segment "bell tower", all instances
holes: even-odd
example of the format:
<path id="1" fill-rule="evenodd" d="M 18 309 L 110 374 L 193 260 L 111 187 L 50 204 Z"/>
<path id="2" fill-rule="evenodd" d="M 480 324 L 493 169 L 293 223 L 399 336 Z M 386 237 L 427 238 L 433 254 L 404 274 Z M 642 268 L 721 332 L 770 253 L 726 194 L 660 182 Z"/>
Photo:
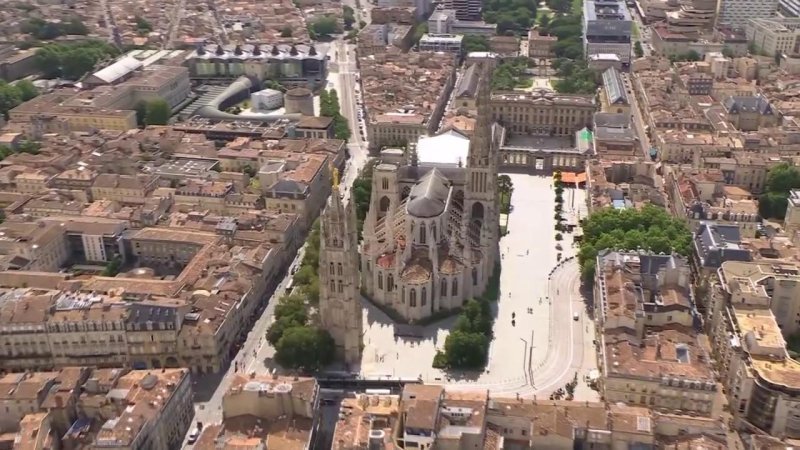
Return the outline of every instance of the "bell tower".
<path id="1" fill-rule="evenodd" d="M 345 208 L 340 196 L 338 171 L 334 170 L 332 191 L 321 217 L 319 268 L 320 290 L 319 315 L 322 328 L 328 331 L 335 341 L 338 356 L 349 366 L 358 366 L 361 358 L 362 336 L 362 311 L 359 294 L 358 244 L 354 203 L 351 199 Z"/>

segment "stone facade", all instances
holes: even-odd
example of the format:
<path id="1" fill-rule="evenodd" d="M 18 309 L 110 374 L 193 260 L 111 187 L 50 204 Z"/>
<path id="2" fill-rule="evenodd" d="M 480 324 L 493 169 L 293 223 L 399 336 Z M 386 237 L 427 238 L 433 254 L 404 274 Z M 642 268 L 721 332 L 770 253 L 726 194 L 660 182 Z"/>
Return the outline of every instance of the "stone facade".
<path id="1" fill-rule="evenodd" d="M 358 365 L 361 355 L 362 313 L 359 295 L 358 264 L 358 240 L 356 228 L 356 219 L 354 201 L 349 201 L 347 207 L 343 205 L 338 187 L 338 180 L 335 180 L 332 192 L 322 216 L 321 226 L 319 268 L 320 284 L 320 316 L 322 325 L 334 338 L 339 356 L 349 365 Z"/>
<path id="2" fill-rule="evenodd" d="M 418 163 L 414 147 L 400 162 L 383 160 L 374 168 L 371 204 L 364 226 L 364 238 L 361 249 L 362 289 L 372 301 L 395 311 L 407 321 L 418 321 L 439 312 L 460 307 L 468 299 L 483 294 L 498 258 L 499 215 L 496 184 L 500 137 L 499 127 L 491 125 L 487 68 L 483 68 L 478 95 L 478 118 L 475 133 L 470 142 L 467 166 L 430 166 Z"/>

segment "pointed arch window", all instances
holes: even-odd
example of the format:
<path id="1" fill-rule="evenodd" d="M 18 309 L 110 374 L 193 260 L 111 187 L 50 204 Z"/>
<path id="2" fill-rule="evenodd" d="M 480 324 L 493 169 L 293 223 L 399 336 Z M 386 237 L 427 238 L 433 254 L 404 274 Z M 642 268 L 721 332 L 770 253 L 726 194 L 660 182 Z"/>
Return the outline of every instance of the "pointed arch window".
<path id="1" fill-rule="evenodd" d="M 478 273 L 477 268 L 473 268 L 472 271 L 473 286 L 478 284 Z"/>
<path id="2" fill-rule="evenodd" d="M 335 292 L 335 280 L 331 280 L 330 283 L 330 289 L 331 293 Z"/>
<path id="3" fill-rule="evenodd" d="M 432 236 L 434 244 L 438 239 L 437 236 L 437 227 L 435 222 L 433 222 L 431 226 L 432 228 Z"/>
<path id="4" fill-rule="evenodd" d="M 379 272 L 378 277 L 378 289 L 381 290 L 383 289 L 383 277 L 382 273 Z"/>
<path id="5" fill-rule="evenodd" d="M 425 306 L 427 302 L 427 289 L 426 287 L 422 287 L 421 292 L 421 306 Z"/>
<path id="6" fill-rule="evenodd" d="M 409 298 L 409 305 L 412 307 L 416 307 L 416 289 L 412 288 L 411 287 Z"/>
<path id="7" fill-rule="evenodd" d="M 389 189 L 389 182 L 388 178 L 385 178 L 385 176 L 382 180 L 382 189 L 387 190 Z"/>
<path id="8" fill-rule="evenodd" d="M 337 273 L 340 277 L 342 274 L 342 263 L 337 263 Z"/>
<path id="9" fill-rule="evenodd" d="M 442 297 L 446 297 L 447 295 L 447 280 L 443 278 L 441 281 L 441 289 L 440 296 Z"/>
<path id="10" fill-rule="evenodd" d="M 452 285 L 451 296 L 457 296 L 458 294 L 458 279 L 456 278 L 455 277 L 452 281 Z"/>
<path id="11" fill-rule="evenodd" d="M 387 290 L 388 292 L 392 292 L 394 288 L 394 281 L 393 274 L 389 274 L 387 278 Z"/>
<path id="12" fill-rule="evenodd" d="M 334 275 L 335 273 L 334 267 L 334 263 L 332 262 L 330 262 L 329 265 L 329 273 L 330 275 Z"/>
<path id="13" fill-rule="evenodd" d="M 426 227 L 424 223 L 423 222 L 420 226 L 419 235 L 419 240 L 422 245 L 426 244 Z"/>
<path id="14" fill-rule="evenodd" d="M 338 280 L 338 292 L 341 293 L 343 292 L 343 284 L 342 280 Z"/>

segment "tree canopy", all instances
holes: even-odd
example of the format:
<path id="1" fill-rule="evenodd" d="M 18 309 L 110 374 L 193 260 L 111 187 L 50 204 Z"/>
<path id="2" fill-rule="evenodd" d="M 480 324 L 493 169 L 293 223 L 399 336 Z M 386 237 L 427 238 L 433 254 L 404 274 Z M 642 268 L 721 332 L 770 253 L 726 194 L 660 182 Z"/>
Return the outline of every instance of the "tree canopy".
<path id="1" fill-rule="evenodd" d="M 330 35 L 338 32 L 338 24 L 336 18 L 331 16 L 323 16 L 325 17 L 320 17 L 313 21 L 311 25 L 311 29 L 318 35 Z"/>
<path id="2" fill-rule="evenodd" d="M 328 365 L 333 361 L 335 354 L 335 344 L 333 339 L 327 331 L 312 327 L 296 327 L 288 328 L 277 342 L 275 360 L 284 367 L 314 372 Z"/>
<path id="3" fill-rule="evenodd" d="M 357 226 L 358 233 L 360 241 L 363 228 L 363 224 L 369 209 L 371 194 L 373 170 L 375 165 L 375 160 L 367 162 L 355 180 L 351 189 L 351 197 L 355 203 Z"/>
<path id="4" fill-rule="evenodd" d="M 530 61 L 529 58 L 520 57 L 511 59 L 504 61 L 495 68 L 492 75 L 491 82 L 493 90 L 511 90 L 523 84 L 523 77 Z"/>
<path id="5" fill-rule="evenodd" d="M 771 168 L 768 173 L 765 185 L 765 193 L 759 197 L 759 214 L 765 218 L 771 218 L 784 219 L 788 205 L 788 198 L 790 190 L 800 188 L 800 170 L 797 168 L 786 163 L 781 163 Z"/>
<path id="6" fill-rule="evenodd" d="M 490 50 L 489 43 L 488 39 L 484 36 L 480 35 L 464 35 L 462 43 L 466 52 L 482 52 Z"/>
<path id="7" fill-rule="evenodd" d="M 565 58 L 555 60 L 552 65 L 556 70 L 557 75 L 559 78 L 552 84 L 557 92 L 573 94 L 592 94 L 596 92 L 598 86 L 594 71 L 589 68 L 585 60 L 581 59 L 573 61 Z"/>
<path id="8" fill-rule="evenodd" d="M 57 43 L 48 44 L 37 51 L 36 58 L 37 65 L 43 73 L 45 78 L 63 77 L 72 80 L 77 80 L 93 69 L 98 62 L 108 57 L 115 56 L 119 53 L 113 46 L 101 41 L 92 40 L 75 43 L 69 43 L 65 44 Z"/>
<path id="9" fill-rule="evenodd" d="M 531 27 L 535 19 L 538 2 L 535 0 L 486 0 L 483 4 L 483 18 L 486 22 L 497 24 L 497 33 L 503 35 L 510 31 L 516 34 L 522 33 Z"/>
<path id="10" fill-rule="evenodd" d="M 32 18 L 22 23 L 20 28 L 23 33 L 27 33 L 39 40 L 51 40 L 64 35 L 87 35 L 89 32 L 88 28 L 77 18 L 72 18 L 66 21 L 60 22 L 52 22 L 39 18 Z"/>
<path id="11" fill-rule="evenodd" d="M 32 99 L 38 95 L 38 91 L 30 80 L 21 80 L 13 84 L 6 83 L 4 80 L 0 79 L 0 116 L 6 117 L 9 110 L 19 105 L 23 102 Z"/>
<path id="12" fill-rule="evenodd" d="M 327 90 L 320 91 L 320 115 L 326 117 L 331 117 L 333 120 L 334 135 L 337 139 L 341 139 L 346 141 L 351 137 L 351 132 L 346 118 L 341 114 L 339 101 L 337 92 L 333 89 L 326 91 Z"/>
<path id="13" fill-rule="evenodd" d="M 352 7 L 347 5 L 343 5 L 343 20 L 345 28 L 346 29 L 350 30 L 355 22 L 355 12 Z"/>
<path id="14" fill-rule="evenodd" d="M 166 125 L 168 122 L 171 115 L 171 109 L 165 100 L 159 98 L 147 102 L 145 112 L 145 123 L 148 125 Z"/>
<path id="15" fill-rule="evenodd" d="M 578 256 L 584 279 L 589 280 L 593 279 L 597 253 L 603 249 L 617 250 L 631 250 L 642 249 L 660 253 L 669 253 L 674 252 L 688 257 L 691 250 L 691 236 L 683 222 L 673 217 L 665 209 L 652 205 L 647 205 L 641 209 L 620 209 L 606 208 L 591 215 L 584 221 L 583 228 L 584 233 Z"/>

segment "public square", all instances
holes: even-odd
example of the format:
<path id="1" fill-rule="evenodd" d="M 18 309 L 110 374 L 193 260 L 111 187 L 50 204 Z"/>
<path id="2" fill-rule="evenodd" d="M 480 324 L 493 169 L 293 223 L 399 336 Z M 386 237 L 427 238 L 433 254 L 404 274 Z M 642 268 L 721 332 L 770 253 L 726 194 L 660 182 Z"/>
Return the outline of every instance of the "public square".
<path id="1" fill-rule="evenodd" d="M 501 239 L 502 266 L 499 301 L 495 305 L 494 339 L 490 345 L 488 366 L 483 373 L 450 374 L 430 367 L 437 348 L 442 348 L 450 328 L 456 320 L 452 317 L 425 327 L 422 338 L 414 339 L 394 336 L 394 325 L 386 315 L 365 300 L 365 347 L 361 375 L 368 378 L 387 377 L 421 378 L 427 383 L 443 383 L 454 389 L 489 389 L 493 395 L 545 396 L 562 387 L 578 373 L 579 381 L 595 367 L 594 345 L 594 330 L 585 312 L 585 304 L 580 292 L 579 268 L 575 259 L 565 260 L 575 254 L 571 234 L 565 233 L 561 251 L 556 249 L 554 222 L 555 197 L 552 178 L 510 173 L 514 188 L 512 199 L 513 212 L 509 215 L 508 234 Z M 568 188 L 564 194 L 566 215 L 586 217 L 585 191 Z M 596 398 L 596 393 L 580 382 L 575 397 L 586 401 Z M 562 253 L 562 265 L 557 264 L 557 253 Z M 512 313 L 516 320 L 512 326 Z"/>

